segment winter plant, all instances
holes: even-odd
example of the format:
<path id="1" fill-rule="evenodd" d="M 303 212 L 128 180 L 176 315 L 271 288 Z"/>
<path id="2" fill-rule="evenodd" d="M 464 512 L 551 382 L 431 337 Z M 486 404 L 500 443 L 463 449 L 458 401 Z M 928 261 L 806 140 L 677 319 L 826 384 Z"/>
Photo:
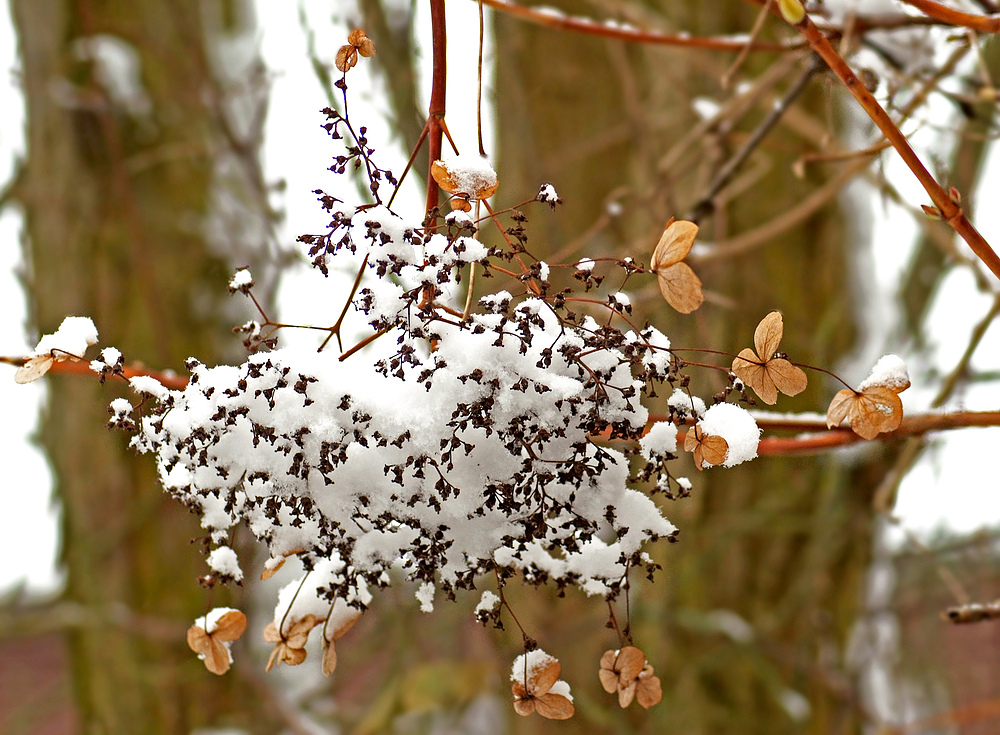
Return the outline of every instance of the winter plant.
<path id="1" fill-rule="evenodd" d="M 236 270 L 228 289 L 253 301 L 260 317 L 237 328 L 249 354 L 240 366 L 209 366 L 190 358 L 187 380 L 175 381 L 127 368 L 121 352 L 109 347 L 88 366 L 102 378 L 127 378 L 138 398 L 111 402 L 111 425 L 130 434 L 134 450 L 154 455 L 164 489 L 200 517 L 207 539 L 208 585 L 242 583 L 245 564 L 231 546 L 235 527 L 245 524 L 270 552 L 260 577 L 267 579 L 291 556 L 301 560 L 305 574 L 279 591 L 273 617 L 262 636 L 275 646 L 267 666 L 303 663 L 310 636 L 321 639 L 323 674 L 335 671 L 337 641 L 351 628 L 379 590 L 402 578 L 416 583 L 420 608 L 431 611 L 434 599 L 481 589 L 475 616 L 486 625 L 514 621 L 524 641 L 524 653 L 513 662 L 511 677 L 515 712 L 565 720 L 575 711 L 558 659 L 542 650 L 518 621 L 503 591 L 510 583 L 578 589 L 607 603 L 621 646 L 596 656 L 602 687 L 625 707 L 635 700 L 646 709 L 661 700 L 660 680 L 613 610 L 628 594 L 631 575 L 656 576 L 648 545 L 679 534 L 652 496 L 687 497 L 694 483 L 675 469 L 679 456 L 689 452 L 697 469 L 734 466 L 755 459 L 761 432 L 753 406 L 803 392 L 811 368 L 780 351 L 784 323 L 778 311 L 761 316 L 750 346 L 735 354 L 704 348 L 675 348 L 662 325 L 634 322 L 628 290 L 655 281 L 667 303 L 680 313 L 694 312 L 704 300 L 701 281 L 685 260 L 697 237 L 698 225 L 682 219 L 668 221 L 646 264 L 629 259 L 597 258 L 550 264 L 532 255 L 528 217 L 543 216 L 561 203 L 554 184 L 545 183 L 518 208 L 494 213 L 485 201 L 498 189 L 498 176 L 482 154 L 441 155 L 443 90 L 437 77 L 425 134 L 431 150 L 426 210 L 406 213 L 392 204 L 401 181 L 379 164 L 366 130 L 347 115 L 348 70 L 376 52 L 373 41 L 356 29 L 336 56 L 343 111 L 326 108 L 323 124 L 336 146 L 331 171 L 361 176 L 368 197 L 353 203 L 316 191 L 331 221 L 326 231 L 299 237 L 315 268 L 327 276 L 344 261 L 358 267 L 340 318 L 314 348 L 280 347 L 278 325 L 256 302 L 250 269 Z M 904 417 L 898 394 L 910 385 L 906 366 L 890 354 L 879 361 L 866 381 L 836 393 L 825 417 L 828 428 L 846 421 L 856 435 L 867 440 L 898 429 Z M 218 607 L 196 619 L 187 641 L 212 673 L 224 674 L 231 666 L 230 646 L 247 628 L 242 611 Z M 18 382 L 32 381 L 60 362 L 79 360 L 98 335 L 91 319 L 70 316 L 57 333 L 45 336 L 17 372 Z M 718 370 L 727 388 L 708 398 L 691 393 L 691 371 Z M 780 0 L 780 13 L 809 38 L 811 21 L 797 0 Z M 369 332 L 355 344 L 345 344 L 344 318 L 351 309 L 362 315 Z M 961 230 L 965 227 L 945 196 L 935 211 Z M 651 416 L 650 398 L 668 395 L 668 414 Z M 448 194 L 448 211 L 438 209 L 439 189 Z"/>

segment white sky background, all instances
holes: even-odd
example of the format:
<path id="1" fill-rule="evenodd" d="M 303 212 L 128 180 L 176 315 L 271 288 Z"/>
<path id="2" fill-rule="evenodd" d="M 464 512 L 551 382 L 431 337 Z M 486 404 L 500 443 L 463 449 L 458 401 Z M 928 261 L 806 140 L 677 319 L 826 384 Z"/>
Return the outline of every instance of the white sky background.
<path id="1" fill-rule="evenodd" d="M 285 179 L 287 186 L 281 203 L 287 216 L 280 233 L 282 244 L 290 245 L 298 233 L 323 231 L 327 220 L 311 192 L 318 187 L 335 193 L 341 184 L 326 168 L 337 148 L 320 127 L 325 100 L 304 53 L 305 38 L 297 16 L 297 3 L 257 0 L 261 48 L 273 78 L 264 162 L 267 180 Z M 59 583 L 55 570 L 56 518 L 50 506 L 51 478 L 40 451 L 29 441 L 44 394 L 44 380 L 24 387 L 13 384 L 13 369 L 0 365 L 0 403 L 3 407 L 0 474 L 0 560 L 0 593 L 22 579 L 34 590 L 54 589 Z M 1000 523 L 1000 482 L 993 459 L 1000 446 L 1000 430 L 973 429 L 944 435 L 905 480 L 896 512 L 906 528 L 926 533 L 945 521 L 953 530 L 966 531 Z M 449 3 L 449 126 L 463 152 L 476 151 L 475 110 L 458 107 L 458 101 L 475 99 L 457 91 L 475 83 L 476 5 L 470 1 Z M 936 301 L 932 352 L 926 362 L 946 374 L 961 354 L 972 327 L 989 308 L 989 299 L 973 290 L 968 274 L 958 270 L 948 278 Z M 0 309 L 5 327 L 0 333 L 0 355 L 21 355 L 33 347 L 38 337 L 26 333 L 24 297 L 14 275 L 20 261 L 19 216 L 8 210 L 0 216 Z M 6 0 L 0 22 L 0 182 L 9 179 L 13 157 L 22 153 L 23 110 L 16 82 L 16 48 Z M 333 276 L 329 281 L 302 264 L 285 275 L 279 296 L 282 320 L 322 323 L 341 308 Z M 907 216 L 872 202 L 874 240 L 872 265 L 878 285 L 887 290 L 897 278 L 916 231 Z M 407 156 L 397 146 L 390 158 L 389 126 L 373 114 L 360 112 L 362 100 L 382 111 L 387 107 L 367 80 L 366 61 L 349 74 L 352 116 L 363 118 L 380 162 L 400 175 Z M 343 4 L 334 0 L 306 2 L 318 47 L 331 58 L 344 39 L 347 27 L 333 28 L 329 20 Z M 1000 330 L 994 324 L 972 364 L 977 369 L 1000 370 Z M 966 389 L 954 405 L 983 409 L 999 408 L 995 384 Z M 921 390 L 917 362 L 910 361 L 914 387 L 902 395 L 909 411 L 925 409 L 938 383 Z M 1000 243 L 1000 214 L 992 201 L 980 207 L 976 224 L 991 243 Z M 910 173 L 894 162 L 888 165 L 893 178 L 911 202 L 927 200 Z M 883 334 L 847 380 L 860 381 L 879 354 L 900 348 Z M 1000 191 L 1000 157 L 995 151 L 981 192 Z M 316 339 L 314 333 L 282 334 L 283 341 Z M 420 38 L 429 36 L 427 17 L 421 17 Z M 413 191 L 413 207 L 422 207 L 422 193 Z M 491 130 L 485 130 L 487 151 L 492 149 Z M 328 303 L 329 313 L 316 312 Z"/>

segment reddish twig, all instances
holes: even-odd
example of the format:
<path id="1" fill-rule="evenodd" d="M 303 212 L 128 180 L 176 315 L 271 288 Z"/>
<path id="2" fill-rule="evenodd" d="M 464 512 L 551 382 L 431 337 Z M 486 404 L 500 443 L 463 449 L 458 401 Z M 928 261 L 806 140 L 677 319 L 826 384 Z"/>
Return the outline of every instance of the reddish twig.
<path id="1" fill-rule="evenodd" d="M 1000 16 L 985 16 L 967 13 L 954 9 L 932 0 L 902 0 L 907 4 L 919 10 L 928 16 L 945 24 L 969 28 L 983 33 L 995 33 L 1000 31 Z"/>
<path id="2" fill-rule="evenodd" d="M 1000 257 L 965 216 L 953 193 L 947 191 L 936 181 L 910 146 L 905 137 L 886 112 L 810 18 L 808 14 L 804 14 L 802 20 L 793 25 L 806 39 L 815 52 L 823 59 L 861 105 L 885 136 L 928 193 L 940 217 L 946 222 L 966 241 L 973 251 L 995 276 L 1000 280 Z"/>
<path id="3" fill-rule="evenodd" d="M 513 17 L 545 27 L 593 35 L 611 39 L 649 44 L 695 48 L 708 50 L 741 52 L 745 50 L 764 52 L 785 52 L 803 47 L 802 43 L 781 43 L 754 41 L 749 43 L 744 39 L 697 37 L 684 34 L 670 34 L 619 25 L 610 25 L 584 18 L 553 13 L 523 6 L 507 0 L 481 0 L 484 4 Z"/>
<path id="4" fill-rule="evenodd" d="M 427 124 L 427 137 L 429 149 L 426 208 L 429 212 L 439 205 L 439 187 L 430 172 L 431 165 L 441 158 L 442 149 L 443 123 L 446 107 L 447 65 L 446 53 L 447 47 L 447 38 L 444 0 L 430 0 L 432 39 L 432 85 Z"/>

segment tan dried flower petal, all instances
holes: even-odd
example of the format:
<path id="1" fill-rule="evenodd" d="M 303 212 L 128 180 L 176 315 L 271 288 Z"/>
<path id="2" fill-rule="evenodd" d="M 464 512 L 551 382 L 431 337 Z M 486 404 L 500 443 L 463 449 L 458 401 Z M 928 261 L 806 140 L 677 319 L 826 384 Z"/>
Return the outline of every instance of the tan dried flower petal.
<path id="1" fill-rule="evenodd" d="M 345 73 L 358 63 L 358 50 L 352 45 L 348 44 L 340 47 L 335 58 L 335 65 L 338 70 Z"/>
<path id="2" fill-rule="evenodd" d="M 329 635 L 330 640 L 337 641 L 344 635 L 354 626 L 361 616 L 361 611 L 357 610 L 352 616 L 347 619 Z"/>
<path id="3" fill-rule="evenodd" d="M 297 665 L 302 663 L 306 657 L 305 647 L 310 631 L 325 620 L 313 614 L 309 614 L 293 622 L 288 628 L 288 634 L 283 636 L 273 621 L 268 623 L 263 632 L 264 640 L 276 644 L 269 658 L 266 671 L 270 671 L 275 664 L 285 663 L 289 665 Z"/>
<path id="4" fill-rule="evenodd" d="M 446 161 L 438 160 L 431 163 L 431 176 L 443 191 L 453 195 L 463 195 L 475 200 L 485 200 L 494 194 L 498 187 L 498 180 L 495 176 L 487 178 L 471 177 L 472 184 L 468 186 L 454 172 L 450 170 Z M 467 188 L 472 190 L 463 190 Z"/>
<path id="5" fill-rule="evenodd" d="M 895 391 L 885 386 L 877 385 L 858 392 L 848 389 L 841 390 L 833 398 L 827 412 L 827 426 L 832 429 L 847 418 L 853 431 L 866 440 L 871 440 L 880 433 L 892 431 L 898 428 L 902 420 L 903 414 L 901 400 Z"/>
<path id="6" fill-rule="evenodd" d="M 722 436 L 705 434 L 696 426 L 687 432 L 685 439 L 684 449 L 693 453 L 693 458 L 697 469 L 702 471 L 705 464 L 712 465 L 719 465 L 724 461 L 729 449 L 727 441 Z"/>
<path id="7" fill-rule="evenodd" d="M 535 698 L 535 711 L 540 715 L 548 719 L 559 720 L 563 720 L 571 718 L 575 712 L 575 708 L 572 702 L 562 695 L 549 693 Z"/>
<path id="8" fill-rule="evenodd" d="M 662 689 L 660 679 L 653 674 L 653 668 L 647 665 L 640 674 L 638 679 L 636 691 L 636 700 L 645 710 L 658 703 L 662 700 Z"/>
<path id="9" fill-rule="evenodd" d="M 534 698 L 515 698 L 514 703 L 514 708 L 516 713 L 522 716 L 528 716 L 535 713 L 536 709 L 536 703 Z"/>
<path id="10" fill-rule="evenodd" d="M 214 638 L 221 641 L 234 641 L 240 638 L 245 631 L 247 626 L 247 619 L 244 613 L 238 610 L 231 610 L 219 618 L 215 625 L 214 629 L 210 635 Z"/>
<path id="11" fill-rule="evenodd" d="M 202 627 L 195 625 L 188 629 L 187 636 L 187 642 L 190 649 L 203 658 L 207 670 L 214 674 L 221 675 L 228 671 L 230 664 L 228 652 L 223 643 L 213 640 Z"/>
<path id="12" fill-rule="evenodd" d="M 637 680 L 633 679 L 626 684 L 622 685 L 620 683 L 618 690 L 618 701 L 621 708 L 627 708 L 632 701 L 635 695 L 637 684 Z"/>
<path id="13" fill-rule="evenodd" d="M 367 38 L 365 32 L 361 29 L 353 29 L 348 36 L 348 43 L 353 46 L 360 46 L 363 41 Z"/>
<path id="14" fill-rule="evenodd" d="M 626 682 L 637 678 L 643 669 L 646 663 L 646 658 L 644 653 L 638 648 L 631 646 L 625 646 L 619 651 L 615 665 L 615 670 L 619 672 L 619 675 L 622 682 Z"/>
<path id="15" fill-rule="evenodd" d="M 651 269 L 657 271 L 679 262 L 685 258 L 693 245 L 699 228 L 695 223 L 682 220 L 678 221 L 672 218 L 668 222 L 654 251 L 651 261 Z"/>
<path id="16" fill-rule="evenodd" d="M 559 677 L 561 673 L 561 665 L 557 659 L 552 658 L 547 664 L 536 668 L 528 679 L 528 689 L 530 693 L 537 697 L 548 693 Z"/>
<path id="17" fill-rule="evenodd" d="M 22 365 L 15 372 L 14 379 L 17 384 L 25 384 L 30 383 L 38 379 L 48 372 L 54 363 L 55 359 L 50 353 L 32 356 Z"/>
<path id="18" fill-rule="evenodd" d="M 542 717 L 559 720 L 571 718 L 575 711 L 574 704 L 563 695 L 551 693 L 550 689 L 556 683 L 561 672 L 561 665 L 557 659 L 552 658 L 545 666 L 535 668 L 526 681 L 514 680 L 512 684 L 512 691 L 514 698 L 514 709 L 519 715 L 526 716 L 537 712 Z"/>
<path id="19" fill-rule="evenodd" d="M 702 283 L 687 263 L 679 262 L 656 271 L 661 294 L 670 306 L 680 313 L 688 314 L 698 309 L 705 299 L 701 288 Z"/>
<path id="20" fill-rule="evenodd" d="M 357 49 L 361 56 L 367 57 L 371 57 L 375 55 L 376 51 L 375 45 L 371 39 L 365 37 L 361 43 L 356 45 Z"/>
<path id="21" fill-rule="evenodd" d="M 322 672 L 324 676 L 330 676 L 335 670 L 337 662 L 337 656 L 334 642 L 323 639 L 324 652 L 322 660 Z"/>
<path id="22" fill-rule="evenodd" d="M 681 262 L 687 255 L 693 244 L 698 231 L 698 226 L 691 222 L 671 219 L 667 224 L 655 249 L 651 261 L 651 270 L 656 272 L 661 293 L 666 301 L 678 312 L 687 314 L 697 309 L 704 301 L 701 281 L 686 263 Z"/>
<path id="23" fill-rule="evenodd" d="M 274 566 L 266 568 L 261 572 L 260 579 L 263 581 L 269 579 L 281 569 L 285 562 L 285 559 L 280 559 Z"/>
<path id="24" fill-rule="evenodd" d="M 783 322 L 780 312 L 774 311 L 763 318 L 755 330 L 754 341 L 757 352 L 747 348 L 741 351 L 732 364 L 732 371 L 740 380 L 755 391 L 760 399 L 769 405 L 776 403 L 778 392 L 791 396 L 801 393 L 807 386 L 807 376 L 802 370 L 784 358 L 775 357 L 783 334 Z"/>
<path id="25" fill-rule="evenodd" d="M 618 682 L 618 675 L 611 671 L 602 668 L 599 672 L 599 676 L 602 686 L 607 693 L 613 693 L 617 690 Z"/>

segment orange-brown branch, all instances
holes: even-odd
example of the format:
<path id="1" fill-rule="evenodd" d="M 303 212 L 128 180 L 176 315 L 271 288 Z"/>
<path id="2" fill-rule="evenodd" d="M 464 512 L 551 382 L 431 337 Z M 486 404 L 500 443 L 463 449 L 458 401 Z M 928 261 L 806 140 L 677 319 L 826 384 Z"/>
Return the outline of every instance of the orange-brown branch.
<path id="1" fill-rule="evenodd" d="M 911 147 L 898 127 L 809 17 L 805 15 L 795 26 L 806 39 L 815 52 L 822 58 L 847 88 L 882 132 L 925 189 L 941 216 L 968 244 L 980 260 L 1000 279 L 1000 258 L 990 245 L 965 216 L 960 206 L 934 178 Z"/>
<path id="2" fill-rule="evenodd" d="M 482 0 L 484 4 L 513 17 L 545 27 L 593 35 L 611 39 L 650 44 L 686 47 L 710 50 L 741 52 L 745 50 L 753 51 L 784 52 L 799 48 L 804 44 L 765 42 L 755 41 L 748 44 L 745 39 L 700 37 L 683 34 L 671 34 L 625 26 L 611 25 L 584 18 L 553 13 L 519 5 L 509 0 Z"/>
<path id="3" fill-rule="evenodd" d="M 1000 16 L 986 16 L 967 13 L 954 9 L 932 0 L 902 0 L 907 4 L 919 10 L 928 16 L 945 24 L 964 27 L 986 33 L 995 33 L 1000 31 Z"/>

